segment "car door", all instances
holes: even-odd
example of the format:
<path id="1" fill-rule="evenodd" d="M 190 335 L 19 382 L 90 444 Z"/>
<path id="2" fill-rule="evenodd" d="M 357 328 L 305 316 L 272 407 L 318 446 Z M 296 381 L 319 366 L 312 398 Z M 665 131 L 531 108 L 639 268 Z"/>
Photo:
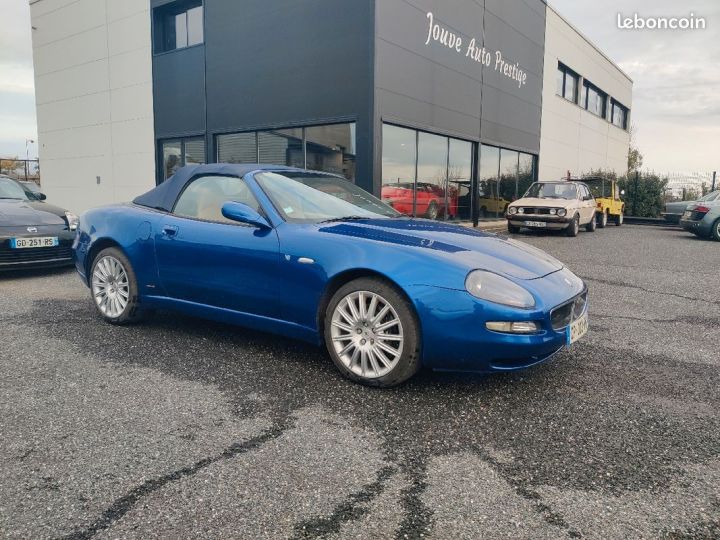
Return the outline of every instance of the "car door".
<path id="1" fill-rule="evenodd" d="M 242 202 L 262 212 L 259 204 L 243 179 L 235 177 L 208 175 L 195 178 L 179 196 L 171 213 L 165 214 L 159 223 L 159 231 L 156 236 L 155 245 L 159 278 L 166 293 L 170 298 L 274 318 L 278 315 L 279 264 L 279 243 L 275 229 L 262 229 L 229 220 L 222 215 L 221 209 L 224 203 L 230 201 Z"/>

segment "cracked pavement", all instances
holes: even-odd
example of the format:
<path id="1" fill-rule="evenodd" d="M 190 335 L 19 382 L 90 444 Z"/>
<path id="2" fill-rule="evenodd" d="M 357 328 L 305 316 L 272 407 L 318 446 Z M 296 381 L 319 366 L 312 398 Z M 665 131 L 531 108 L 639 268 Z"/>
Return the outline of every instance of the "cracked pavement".
<path id="1" fill-rule="evenodd" d="M 677 230 L 625 225 L 569 238 L 558 235 L 519 234 L 513 236 L 552 253 L 589 283 L 591 328 L 586 338 L 548 364 L 519 373 L 485 377 L 424 372 L 399 389 L 364 389 L 339 377 L 325 352 L 298 342 L 164 312 L 137 326 L 118 328 L 103 324 L 94 312 L 88 293 L 71 270 L 0 275 L 0 532 L 7 538 L 136 538 L 159 537 L 310 538 L 720 538 L 720 327 L 719 246 Z"/>

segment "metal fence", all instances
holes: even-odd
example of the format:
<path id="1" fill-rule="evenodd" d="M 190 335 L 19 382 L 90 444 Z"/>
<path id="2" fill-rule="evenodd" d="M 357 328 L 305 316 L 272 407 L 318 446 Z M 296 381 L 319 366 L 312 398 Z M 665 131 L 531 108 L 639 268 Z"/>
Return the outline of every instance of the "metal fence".
<path id="1" fill-rule="evenodd" d="M 695 200 L 713 190 L 720 189 L 720 179 L 717 178 L 717 172 L 671 172 L 667 173 L 654 173 L 662 178 L 667 179 L 667 184 L 663 196 L 664 202 L 691 200 Z"/>
<path id="2" fill-rule="evenodd" d="M 40 171 L 39 160 L 34 159 L 0 158 L 0 175 L 4 175 L 17 180 L 26 180 L 35 181 L 39 186 L 40 182 Z"/>

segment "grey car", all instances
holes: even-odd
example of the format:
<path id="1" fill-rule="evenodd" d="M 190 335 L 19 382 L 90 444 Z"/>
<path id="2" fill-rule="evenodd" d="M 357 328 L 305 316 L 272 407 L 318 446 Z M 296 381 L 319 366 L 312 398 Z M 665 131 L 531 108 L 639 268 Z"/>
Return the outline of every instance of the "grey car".
<path id="1" fill-rule="evenodd" d="M 682 228 L 698 236 L 703 237 L 712 238 L 717 241 L 720 241 L 720 197 L 716 197 L 713 201 L 705 201 L 692 204 L 686 209 L 681 218 L 679 223 Z"/>
<path id="2" fill-rule="evenodd" d="M 680 201 L 667 203 L 665 206 L 665 210 L 662 214 L 666 221 L 677 223 L 680 221 L 685 211 L 690 205 L 694 205 L 699 203 L 720 201 L 720 189 L 709 193 L 696 201 Z"/>

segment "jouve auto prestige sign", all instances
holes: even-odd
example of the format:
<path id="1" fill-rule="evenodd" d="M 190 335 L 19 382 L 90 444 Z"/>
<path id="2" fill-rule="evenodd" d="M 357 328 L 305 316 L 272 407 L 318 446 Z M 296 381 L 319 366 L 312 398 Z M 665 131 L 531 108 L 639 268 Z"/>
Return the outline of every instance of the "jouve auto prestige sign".
<path id="1" fill-rule="evenodd" d="M 500 50 L 494 51 L 489 50 L 479 44 L 475 38 L 470 39 L 465 46 L 465 39 L 460 35 L 451 31 L 447 28 L 436 22 L 433 12 L 428 12 L 426 16 L 428 20 L 428 27 L 425 45 L 429 46 L 434 43 L 454 51 L 479 64 L 484 68 L 493 66 L 494 70 L 514 81 L 520 88 L 526 84 L 527 78 L 527 72 L 520 68 L 519 63 L 506 60 Z"/>

